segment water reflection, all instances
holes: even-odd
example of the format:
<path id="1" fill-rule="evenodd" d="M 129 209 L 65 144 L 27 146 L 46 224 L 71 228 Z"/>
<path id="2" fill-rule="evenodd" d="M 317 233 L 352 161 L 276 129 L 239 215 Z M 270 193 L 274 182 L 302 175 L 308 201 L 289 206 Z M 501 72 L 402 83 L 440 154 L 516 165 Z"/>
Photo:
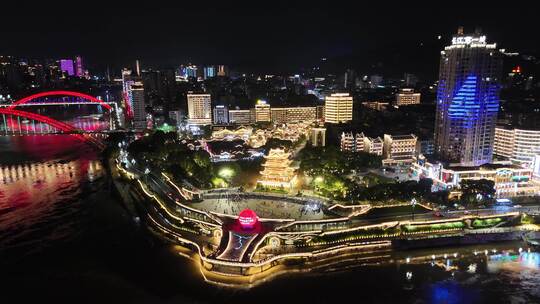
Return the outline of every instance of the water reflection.
<path id="1" fill-rule="evenodd" d="M 70 235 L 69 229 L 77 220 L 72 216 L 80 211 L 81 198 L 94 187 L 99 186 L 95 182 L 104 174 L 104 170 L 94 151 L 87 145 L 67 135 L 0 137 L 0 150 L 3 156 L 0 160 L 0 249 L 7 249 L 23 245 L 43 243 L 42 240 L 54 240 Z"/>

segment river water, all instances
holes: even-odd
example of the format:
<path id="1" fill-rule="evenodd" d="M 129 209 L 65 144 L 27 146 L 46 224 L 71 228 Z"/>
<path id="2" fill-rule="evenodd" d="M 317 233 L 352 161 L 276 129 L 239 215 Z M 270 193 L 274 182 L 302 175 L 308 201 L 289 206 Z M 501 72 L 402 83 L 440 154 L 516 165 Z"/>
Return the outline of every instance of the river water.
<path id="1" fill-rule="evenodd" d="M 540 303 L 540 255 L 530 252 L 519 242 L 389 253 L 378 262 L 356 267 L 343 266 L 305 274 L 287 274 L 246 291 L 216 287 L 204 281 L 193 262 L 179 255 L 173 246 L 162 244 L 135 223 L 117 199 L 110 194 L 107 177 L 98 156 L 91 148 L 67 135 L 0 137 L 0 303 L 20 303 L 35 299 L 41 302 L 100 303 L 246 303 L 252 302 L 273 303 L 336 303 L 343 302 L 368 303 Z M 438 258 L 428 258 L 433 254 Z"/>

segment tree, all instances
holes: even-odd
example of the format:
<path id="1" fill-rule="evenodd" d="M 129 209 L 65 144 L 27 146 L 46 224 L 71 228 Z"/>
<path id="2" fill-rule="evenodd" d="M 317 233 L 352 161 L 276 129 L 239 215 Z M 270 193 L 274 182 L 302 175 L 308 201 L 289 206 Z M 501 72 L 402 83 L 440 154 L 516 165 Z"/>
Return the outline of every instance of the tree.
<path id="1" fill-rule="evenodd" d="M 491 200 L 495 194 L 494 181 L 489 180 L 485 179 L 481 179 L 477 180 L 462 180 L 460 183 L 460 188 L 462 193 L 461 200 L 463 202 L 466 204 L 473 205 L 477 204 L 485 200 Z"/>

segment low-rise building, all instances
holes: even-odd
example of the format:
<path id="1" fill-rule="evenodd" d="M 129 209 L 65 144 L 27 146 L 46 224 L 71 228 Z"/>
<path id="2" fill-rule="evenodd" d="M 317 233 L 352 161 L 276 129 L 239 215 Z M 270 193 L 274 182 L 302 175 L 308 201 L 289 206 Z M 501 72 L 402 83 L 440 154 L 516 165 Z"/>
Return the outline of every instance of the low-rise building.
<path id="1" fill-rule="evenodd" d="M 389 104 L 388 102 L 370 101 L 368 102 L 363 102 L 361 103 L 364 107 L 378 111 L 384 111 L 388 109 Z"/>
<path id="2" fill-rule="evenodd" d="M 229 123 L 229 111 L 226 105 L 217 105 L 214 107 L 213 114 L 213 123 L 218 125 L 227 124 Z"/>
<path id="3" fill-rule="evenodd" d="M 237 110 L 229 110 L 229 123 L 234 124 L 250 124 L 253 122 L 252 117 L 252 111 L 250 110 L 241 110 L 235 109 Z"/>
<path id="4" fill-rule="evenodd" d="M 341 136 L 341 151 L 360 152 L 368 152 L 366 151 L 365 150 L 366 146 L 365 141 L 368 139 L 363 135 L 365 134 L 361 133 L 354 134 L 351 132 L 347 133 L 343 132 Z"/>
<path id="5" fill-rule="evenodd" d="M 421 93 L 420 95 L 420 93 L 416 93 L 415 94 L 414 89 L 406 88 L 402 88 L 396 95 L 395 106 L 403 106 L 416 104 L 420 104 Z"/>
<path id="6" fill-rule="evenodd" d="M 266 101 L 262 100 L 258 100 L 255 106 L 255 122 L 269 122 L 272 120 L 271 117 L 271 108 L 269 104 Z"/>
<path id="7" fill-rule="evenodd" d="M 417 153 L 417 138 L 414 134 L 404 135 L 394 135 L 384 134 L 384 140 L 383 155 L 384 153 L 383 165 L 398 165 L 409 164 L 413 163 L 415 157 Z"/>
<path id="8" fill-rule="evenodd" d="M 271 118 L 272 122 L 277 123 L 288 123 L 309 122 L 313 122 L 317 121 L 317 107 L 313 106 L 313 107 L 271 107 Z"/>
<path id="9" fill-rule="evenodd" d="M 488 164 L 472 167 L 454 166 L 444 167 L 443 163 L 435 162 L 429 162 L 424 156 L 419 156 L 411 166 L 412 178 L 431 178 L 434 182 L 434 186 L 438 189 L 459 189 L 461 180 L 474 180 L 485 179 L 493 181 L 497 197 L 533 196 L 538 195 L 540 188 L 538 184 L 533 179 L 533 169 L 514 165 Z"/>
<path id="10" fill-rule="evenodd" d="M 364 145 L 364 152 L 365 152 L 381 156 L 383 155 L 383 145 L 384 147 L 383 141 L 380 137 L 372 138 L 368 137 L 364 137 L 363 143 Z"/>

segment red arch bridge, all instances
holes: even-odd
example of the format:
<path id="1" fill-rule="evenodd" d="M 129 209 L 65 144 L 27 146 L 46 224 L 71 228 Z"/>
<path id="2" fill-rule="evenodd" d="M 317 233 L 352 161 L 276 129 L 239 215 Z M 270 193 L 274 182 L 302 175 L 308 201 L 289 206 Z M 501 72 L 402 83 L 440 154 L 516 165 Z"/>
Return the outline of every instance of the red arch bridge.
<path id="1" fill-rule="evenodd" d="M 75 125 L 68 123 L 40 114 L 30 111 L 32 106 L 77 105 L 95 105 L 108 111 L 110 120 L 108 124 L 108 130 L 114 129 L 115 123 L 114 118 L 117 112 L 116 103 L 107 103 L 92 96 L 82 93 L 70 91 L 49 91 L 35 94 L 21 99 L 9 105 L 0 105 L 0 134 L 10 135 L 58 133 L 72 134 L 76 137 L 99 146 L 103 145 L 97 134 L 104 130 L 93 128 L 88 124 L 79 124 Z"/>

